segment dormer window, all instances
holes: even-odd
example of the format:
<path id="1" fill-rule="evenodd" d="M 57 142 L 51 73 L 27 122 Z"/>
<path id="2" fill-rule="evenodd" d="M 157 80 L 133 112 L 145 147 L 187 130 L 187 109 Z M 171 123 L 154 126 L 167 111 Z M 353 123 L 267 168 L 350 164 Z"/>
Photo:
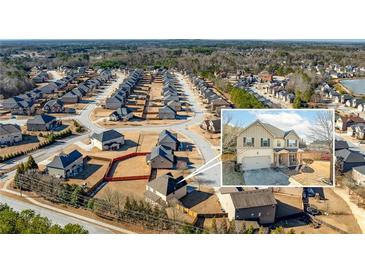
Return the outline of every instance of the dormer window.
<path id="1" fill-rule="evenodd" d="M 252 147 L 254 146 L 254 138 L 252 137 L 253 138 L 248 138 L 244 137 L 243 140 L 243 146 L 247 146 Z"/>

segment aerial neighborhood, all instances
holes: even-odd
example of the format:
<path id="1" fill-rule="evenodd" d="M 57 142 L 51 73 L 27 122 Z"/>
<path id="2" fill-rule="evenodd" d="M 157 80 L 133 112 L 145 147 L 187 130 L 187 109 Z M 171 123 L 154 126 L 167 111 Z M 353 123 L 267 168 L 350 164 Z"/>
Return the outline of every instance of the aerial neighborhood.
<path id="1" fill-rule="evenodd" d="M 365 76 L 365 60 L 328 58 L 328 45 L 316 45 L 317 49 L 282 44 L 257 46 L 241 41 L 218 44 L 211 41 L 182 41 L 178 46 L 169 40 L 156 41 L 105 41 L 103 45 L 96 41 L 75 41 L 66 47 L 59 46 L 55 40 L 45 47 L 30 45 L 21 47 L 6 43 L 0 50 L 0 64 L 5 73 L 1 76 L 0 117 L 0 195 L 7 195 L 30 203 L 32 199 L 43 205 L 83 219 L 89 218 L 110 228 L 113 233 L 262 233 L 361 233 L 362 229 L 351 209 L 355 200 L 357 206 L 364 205 L 361 188 L 365 186 L 365 103 L 362 92 L 353 85 Z M 330 50 L 342 57 L 343 47 L 335 45 Z M 324 119 L 329 129 L 326 136 L 319 126 Z"/>

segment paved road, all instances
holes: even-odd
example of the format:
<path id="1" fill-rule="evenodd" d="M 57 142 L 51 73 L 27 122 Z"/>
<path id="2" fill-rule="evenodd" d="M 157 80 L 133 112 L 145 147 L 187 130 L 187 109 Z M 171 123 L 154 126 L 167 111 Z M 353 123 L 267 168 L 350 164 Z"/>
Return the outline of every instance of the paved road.
<path id="1" fill-rule="evenodd" d="M 93 224 L 59 213 L 31 204 L 14 199 L 8 197 L 0 194 L 0 202 L 8 204 L 11 207 L 16 211 L 21 211 L 27 209 L 33 210 L 38 214 L 49 219 L 55 224 L 63 226 L 69 223 L 77 224 L 81 225 L 86 229 L 92 234 L 110 234 L 113 232 L 108 229 Z"/>
<path id="2" fill-rule="evenodd" d="M 113 128 L 121 133 L 131 131 L 154 131 L 159 132 L 167 128 L 180 133 L 190 138 L 200 151 L 205 162 L 207 162 L 217 156 L 217 153 L 212 146 L 205 138 L 198 134 L 189 130 L 188 127 L 197 124 L 201 124 L 204 118 L 204 114 L 203 109 L 199 102 L 199 99 L 189 87 L 186 83 L 186 81 L 181 74 L 177 74 L 179 80 L 183 90 L 185 91 L 192 109 L 196 113 L 193 117 L 187 120 L 182 120 L 181 123 L 166 126 L 162 125 L 148 125 L 141 127 L 133 127 Z M 106 91 L 98 96 L 95 101 L 91 103 L 77 116 L 73 116 L 72 119 L 76 119 L 92 132 L 99 132 L 107 129 L 93 122 L 90 118 L 91 113 L 97 106 L 97 102 L 99 102 L 106 97 L 108 92 Z M 219 165 L 198 175 L 199 181 L 210 186 L 215 187 L 220 186 L 221 170 Z M 217 159 L 208 165 L 214 165 L 220 161 Z"/>

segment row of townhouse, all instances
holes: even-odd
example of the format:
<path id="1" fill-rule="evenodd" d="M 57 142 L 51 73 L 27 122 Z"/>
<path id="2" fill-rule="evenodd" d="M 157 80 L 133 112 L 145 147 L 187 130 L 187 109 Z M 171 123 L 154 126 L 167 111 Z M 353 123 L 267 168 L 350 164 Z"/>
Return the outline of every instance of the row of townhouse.
<path id="1" fill-rule="evenodd" d="M 330 99 L 335 103 L 340 104 L 349 108 L 357 109 L 360 113 L 361 112 L 365 111 L 365 100 L 362 98 L 356 97 L 349 94 L 341 94 L 335 90 L 331 88 L 328 84 L 324 83 L 320 89 L 321 93 L 325 98 Z"/>
<path id="2" fill-rule="evenodd" d="M 193 84 L 198 91 L 199 94 L 202 98 L 204 103 L 208 104 L 208 107 L 211 112 L 220 117 L 221 113 L 221 109 L 227 109 L 232 108 L 231 104 L 224 98 L 216 93 L 207 82 L 200 78 L 193 75 L 190 75 L 190 79 Z"/>
<path id="3" fill-rule="evenodd" d="M 42 87 L 36 88 L 21 95 L 15 96 L 7 99 L 2 102 L 2 106 L 5 110 L 9 110 L 12 114 L 17 115 L 30 115 L 34 114 L 36 110 L 34 105 L 42 99 L 45 99 L 48 95 L 52 95 L 63 89 L 77 77 L 80 75 L 73 73 L 73 74 L 65 77 L 54 82 L 49 83 Z"/>
<path id="4" fill-rule="evenodd" d="M 175 78 L 169 71 L 164 71 L 162 76 L 163 86 L 161 93 L 163 97 L 163 106 L 159 108 L 159 112 L 158 115 L 159 119 L 175 119 L 176 117 L 176 113 L 182 109 Z"/>
<path id="5" fill-rule="evenodd" d="M 79 102 L 82 98 L 84 96 L 89 93 L 93 92 L 97 88 L 105 83 L 112 78 L 112 75 L 111 70 L 103 70 L 98 72 L 98 76 L 93 79 L 90 79 L 85 81 L 77 86 L 77 87 L 63 95 L 60 99 L 64 105 L 65 104 L 74 104 Z"/>
<path id="6" fill-rule="evenodd" d="M 115 110 L 109 115 L 109 120 L 114 121 L 127 121 L 133 117 L 133 113 L 131 109 L 126 106 L 128 98 L 132 93 L 138 82 L 142 79 L 144 74 L 143 70 L 134 70 L 119 86 L 115 92 L 111 96 L 106 99 L 105 104 L 105 108 Z"/>

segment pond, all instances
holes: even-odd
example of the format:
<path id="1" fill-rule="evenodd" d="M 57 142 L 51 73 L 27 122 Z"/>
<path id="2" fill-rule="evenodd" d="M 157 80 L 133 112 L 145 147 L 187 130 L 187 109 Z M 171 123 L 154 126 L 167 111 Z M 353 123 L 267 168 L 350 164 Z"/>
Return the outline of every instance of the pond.
<path id="1" fill-rule="evenodd" d="M 353 92 L 354 94 L 365 95 L 365 79 L 352 79 L 348 80 L 342 80 L 341 83 L 347 88 Z"/>

